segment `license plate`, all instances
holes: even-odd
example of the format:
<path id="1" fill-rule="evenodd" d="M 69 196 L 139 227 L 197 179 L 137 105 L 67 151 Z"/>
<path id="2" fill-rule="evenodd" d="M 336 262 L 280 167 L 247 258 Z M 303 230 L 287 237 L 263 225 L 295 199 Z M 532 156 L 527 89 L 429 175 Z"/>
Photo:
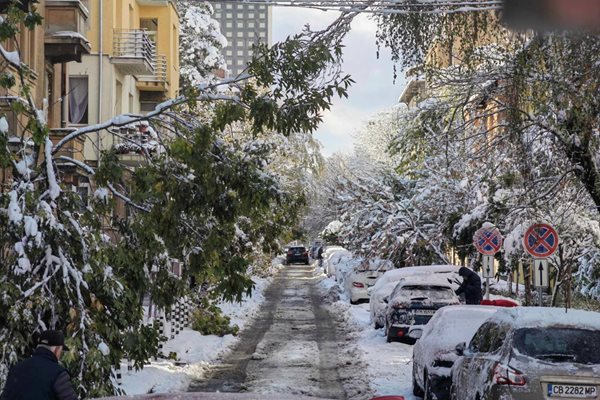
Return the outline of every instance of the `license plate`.
<path id="1" fill-rule="evenodd" d="M 597 386 L 580 385 L 558 384 L 548 384 L 548 397 L 565 398 L 597 398 Z"/>
<path id="2" fill-rule="evenodd" d="M 425 315 L 429 316 L 434 315 L 434 314 L 436 310 L 415 310 L 415 314 L 418 315 Z"/>

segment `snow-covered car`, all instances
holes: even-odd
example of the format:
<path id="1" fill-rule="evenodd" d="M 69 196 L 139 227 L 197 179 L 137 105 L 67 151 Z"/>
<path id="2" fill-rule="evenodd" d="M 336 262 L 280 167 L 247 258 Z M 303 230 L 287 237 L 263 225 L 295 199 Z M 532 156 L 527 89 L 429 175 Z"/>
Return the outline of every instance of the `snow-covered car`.
<path id="1" fill-rule="evenodd" d="M 385 326 L 387 341 L 401 340 L 408 342 L 414 342 L 413 338 L 408 337 L 409 330 L 414 326 L 427 324 L 437 310 L 445 306 L 460 304 L 459 300 L 451 286 L 446 280 L 438 278 L 431 274 L 410 276 L 400 281 L 387 299 Z"/>
<path id="2" fill-rule="evenodd" d="M 413 393 L 418 396 L 423 396 L 425 400 L 435 399 L 440 400 L 449 399 L 451 383 L 451 368 L 454 362 L 458 357 L 455 351 L 456 343 L 469 342 L 481 325 L 497 311 L 496 307 L 472 305 L 445 306 L 437 311 L 430 321 L 423 327 L 420 336 L 417 330 L 410 330 L 409 336 L 421 338 L 416 342 L 413 351 L 413 370 L 412 374 L 413 388 Z"/>
<path id="3" fill-rule="evenodd" d="M 460 284 L 458 273 L 460 267 L 452 265 L 435 265 L 431 266 L 418 266 L 401 268 L 388 271 L 381 277 L 377 281 L 373 287 L 369 289 L 370 299 L 370 318 L 376 329 L 385 327 L 385 311 L 387 306 L 386 299 L 392 292 L 398 282 L 402 279 L 415 275 L 432 274 L 448 281 L 454 290 L 458 288 Z"/>
<path id="4" fill-rule="evenodd" d="M 333 277 L 337 279 L 337 270 L 339 265 L 343 265 L 353 258 L 352 253 L 345 249 L 340 247 L 336 247 L 332 248 L 327 248 L 323 255 L 324 259 L 324 264 L 325 272 L 328 277 Z"/>
<path id="5" fill-rule="evenodd" d="M 567 399 L 581 398 L 597 400 L 600 396 L 600 313 L 578 310 L 566 310 L 558 308 L 517 307 L 513 308 L 501 308 L 480 327 L 468 345 L 461 343 L 456 346 L 456 353 L 461 356 L 456 360 L 452 370 L 451 398 L 458 400 L 484 400 L 516 399 L 523 400 L 560 398 Z"/>
<path id="6" fill-rule="evenodd" d="M 393 268 L 393 264 L 389 261 L 378 259 L 374 259 L 363 262 L 343 279 L 344 290 L 347 294 L 352 305 L 362 301 L 369 301 L 370 296 L 369 295 L 368 289 L 375 285 L 376 281 L 387 271 Z"/>

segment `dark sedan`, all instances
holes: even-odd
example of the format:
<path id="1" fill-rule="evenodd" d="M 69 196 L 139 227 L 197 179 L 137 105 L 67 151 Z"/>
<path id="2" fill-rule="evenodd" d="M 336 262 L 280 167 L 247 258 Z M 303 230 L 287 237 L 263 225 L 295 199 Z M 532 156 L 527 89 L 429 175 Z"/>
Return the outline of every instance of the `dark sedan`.
<path id="1" fill-rule="evenodd" d="M 303 246 L 293 246 L 289 247 L 286 253 L 286 264 L 301 263 L 308 265 L 309 263 L 309 258 L 308 249 Z"/>

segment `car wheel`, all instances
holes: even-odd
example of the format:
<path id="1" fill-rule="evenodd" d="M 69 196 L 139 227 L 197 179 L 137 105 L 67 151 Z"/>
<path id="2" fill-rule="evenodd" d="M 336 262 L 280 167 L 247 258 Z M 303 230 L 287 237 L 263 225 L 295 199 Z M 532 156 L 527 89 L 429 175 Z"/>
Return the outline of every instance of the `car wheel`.
<path id="1" fill-rule="evenodd" d="M 412 381 L 413 395 L 417 396 L 418 397 L 423 397 L 424 393 L 420 386 L 418 384 L 415 378 L 416 374 L 415 373 L 414 360 L 413 362 L 413 368 Z"/>
<path id="2" fill-rule="evenodd" d="M 390 336 L 390 331 L 389 326 L 388 328 L 386 324 L 386 329 L 385 331 L 387 343 L 390 343 L 394 341 L 394 338 Z"/>
<path id="3" fill-rule="evenodd" d="M 383 328 L 383 326 L 377 322 L 375 322 L 374 325 L 374 329 L 378 330 L 379 329 Z"/>

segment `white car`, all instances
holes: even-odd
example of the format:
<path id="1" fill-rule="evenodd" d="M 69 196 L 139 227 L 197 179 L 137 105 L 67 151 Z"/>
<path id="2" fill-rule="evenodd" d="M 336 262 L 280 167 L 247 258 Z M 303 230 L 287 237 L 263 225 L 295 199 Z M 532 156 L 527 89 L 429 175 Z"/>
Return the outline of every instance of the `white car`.
<path id="1" fill-rule="evenodd" d="M 387 339 L 388 342 L 399 340 L 413 343 L 415 338 L 409 337 L 409 332 L 416 326 L 427 324 L 437 310 L 445 306 L 461 304 L 448 280 L 438 278 L 434 274 L 413 275 L 400 281 L 387 299 L 385 326 Z"/>
<path id="2" fill-rule="evenodd" d="M 412 337 L 420 337 L 413 348 L 413 393 L 417 396 L 423 397 L 427 400 L 435 398 L 439 400 L 447 400 L 450 394 L 451 380 L 451 368 L 458 356 L 455 352 L 455 348 L 458 343 L 469 342 L 481 325 L 500 308 L 496 307 L 473 305 L 447 306 L 438 310 L 428 323 L 423 327 L 421 332 L 413 328 L 408 335 Z"/>
<path id="3" fill-rule="evenodd" d="M 378 259 L 360 263 L 360 266 L 349 273 L 343 280 L 344 291 L 348 294 L 351 304 L 356 304 L 362 301 L 369 301 L 370 297 L 368 289 L 372 287 L 383 274 L 393 268 L 393 264 L 389 261 Z"/>
<path id="4" fill-rule="evenodd" d="M 400 280 L 414 275 L 433 274 L 438 277 L 446 279 L 451 285 L 454 291 L 458 288 L 463 278 L 459 278 L 458 271 L 460 267 L 452 265 L 434 265 L 432 266 L 424 266 L 406 267 L 389 271 L 379 278 L 375 284 L 370 290 L 370 313 L 371 321 L 375 326 L 375 330 L 384 327 L 385 323 L 386 298 L 390 295 L 396 285 Z"/>

